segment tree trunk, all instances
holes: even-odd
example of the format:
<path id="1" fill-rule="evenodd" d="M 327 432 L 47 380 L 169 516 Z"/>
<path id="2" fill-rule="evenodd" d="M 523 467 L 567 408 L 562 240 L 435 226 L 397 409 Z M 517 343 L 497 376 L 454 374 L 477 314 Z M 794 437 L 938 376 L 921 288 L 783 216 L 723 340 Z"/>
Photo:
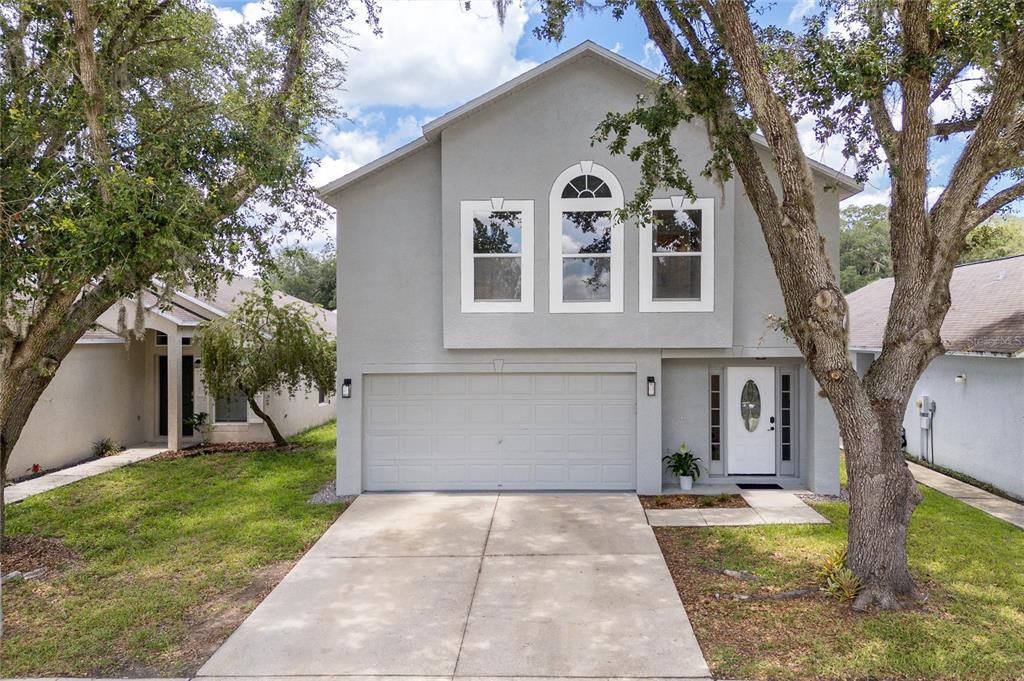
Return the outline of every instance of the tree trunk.
<path id="1" fill-rule="evenodd" d="M 861 580 L 863 587 L 853 604 L 854 609 L 865 610 L 872 606 L 885 610 L 901 608 L 907 601 L 919 601 L 923 599 L 910 574 L 907 559 L 907 535 L 911 515 L 922 498 L 904 458 L 901 443 L 902 414 L 906 404 L 904 400 L 898 406 L 888 402 L 884 408 L 875 407 L 872 414 L 863 414 L 841 427 L 846 456 L 850 497 L 847 567 Z"/>
<path id="2" fill-rule="evenodd" d="M 268 427 L 277 446 L 282 447 L 288 444 L 287 440 L 282 435 L 269 415 L 260 408 L 253 396 L 247 395 L 248 404 L 256 415 L 262 419 Z"/>

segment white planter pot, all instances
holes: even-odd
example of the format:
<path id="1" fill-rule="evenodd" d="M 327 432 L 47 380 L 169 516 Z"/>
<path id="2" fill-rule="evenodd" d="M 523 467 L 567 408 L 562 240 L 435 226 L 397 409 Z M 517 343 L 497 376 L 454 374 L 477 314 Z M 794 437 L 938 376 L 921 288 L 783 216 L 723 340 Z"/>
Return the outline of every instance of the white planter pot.
<path id="1" fill-rule="evenodd" d="M 693 478 L 690 476 L 679 476 L 680 488 L 685 491 L 692 489 L 693 482 Z"/>

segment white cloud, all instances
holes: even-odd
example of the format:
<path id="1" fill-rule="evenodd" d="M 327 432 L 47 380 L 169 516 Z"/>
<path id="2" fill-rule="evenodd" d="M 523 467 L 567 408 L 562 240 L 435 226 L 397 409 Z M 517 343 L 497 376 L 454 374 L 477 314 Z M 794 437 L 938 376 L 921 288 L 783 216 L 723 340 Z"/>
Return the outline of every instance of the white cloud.
<path id="1" fill-rule="evenodd" d="M 957 81 L 949 87 L 949 99 L 939 99 L 931 107 L 932 120 L 937 122 L 946 120 L 958 114 L 970 110 L 975 97 L 977 88 L 981 85 L 984 72 L 980 69 L 971 68 L 961 73 Z"/>
<path id="2" fill-rule="evenodd" d="M 417 2 L 384 4 L 381 11 L 382 36 L 375 36 L 365 22 L 365 10 L 356 2 L 360 14 L 350 26 L 356 33 L 347 39 L 350 49 L 345 50 L 346 81 L 338 99 L 344 107 L 413 106 L 428 108 L 446 107 L 475 97 L 535 66 L 534 62 L 515 57 L 516 46 L 524 32 L 530 9 L 519 3 L 509 4 L 504 26 L 499 25 L 493 6 L 487 2 L 473 3 L 468 11 L 461 3 L 448 0 L 421 0 Z"/>
<path id="3" fill-rule="evenodd" d="M 617 54 L 620 54 L 623 48 L 623 44 L 621 42 L 617 41 L 616 41 L 611 49 L 611 51 Z"/>
<path id="4" fill-rule="evenodd" d="M 641 60 L 641 65 L 653 71 L 659 72 L 664 68 L 665 64 L 664 57 L 655 43 L 651 40 L 646 40 L 643 50 L 644 54 Z"/>
<path id="5" fill-rule="evenodd" d="M 232 8 L 212 6 L 214 13 L 220 23 L 224 26 L 230 28 L 245 23 L 253 23 L 267 16 L 271 11 L 271 5 L 265 0 L 258 2 L 251 2 L 244 5 L 240 11 L 236 9 Z"/>
<path id="6" fill-rule="evenodd" d="M 807 13 L 811 11 L 815 5 L 815 0 L 797 0 L 788 16 L 788 23 L 792 24 L 804 17 Z"/>
<path id="7" fill-rule="evenodd" d="M 402 145 L 420 136 L 425 119 L 419 120 L 410 114 L 398 118 L 383 135 L 367 126 L 363 121 L 382 122 L 377 116 L 363 117 L 355 121 L 343 122 L 334 128 L 322 131 L 320 135 L 320 146 L 326 152 L 318 167 L 313 170 L 311 182 L 315 186 L 321 186 L 382 156 Z"/>
<path id="8" fill-rule="evenodd" d="M 834 169 L 849 173 L 850 169 L 855 165 L 852 160 L 847 160 L 843 153 L 843 140 L 837 136 L 831 137 L 823 144 L 816 139 L 814 130 L 816 121 L 814 116 L 806 116 L 797 121 L 797 129 L 802 149 L 807 156 Z"/>

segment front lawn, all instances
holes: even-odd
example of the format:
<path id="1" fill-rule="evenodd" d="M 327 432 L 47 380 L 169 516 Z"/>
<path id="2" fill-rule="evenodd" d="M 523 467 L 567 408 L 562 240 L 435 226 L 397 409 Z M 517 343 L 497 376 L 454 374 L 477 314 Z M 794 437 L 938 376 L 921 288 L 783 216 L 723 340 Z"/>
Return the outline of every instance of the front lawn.
<path id="1" fill-rule="evenodd" d="M 910 531 L 910 558 L 913 575 L 931 596 L 924 609 L 897 613 L 859 615 L 820 593 L 790 600 L 736 600 L 735 595 L 779 593 L 813 585 L 822 558 L 845 543 L 848 506 L 844 502 L 814 503 L 814 507 L 833 522 L 829 525 L 692 528 L 657 528 L 657 533 L 702 648 L 716 678 L 783 679 L 1021 679 L 1024 662 L 1024 531 L 923 486 L 924 500 L 913 516 Z M 750 571 L 760 577 L 752 583 L 721 575 L 721 569 Z"/>
<path id="2" fill-rule="evenodd" d="M 302 448 L 283 452 L 219 453 L 175 460 L 143 462 L 46 493 L 8 508 L 9 534 L 22 543 L 58 544 L 69 558 L 41 579 L 3 586 L 4 628 L 0 660 L 4 676 L 185 676 L 193 673 L 340 514 L 344 504 L 312 505 L 307 500 L 335 476 L 335 428 L 332 422 L 292 439 Z M 33 537 L 57 538 L 47 542 Z"/>

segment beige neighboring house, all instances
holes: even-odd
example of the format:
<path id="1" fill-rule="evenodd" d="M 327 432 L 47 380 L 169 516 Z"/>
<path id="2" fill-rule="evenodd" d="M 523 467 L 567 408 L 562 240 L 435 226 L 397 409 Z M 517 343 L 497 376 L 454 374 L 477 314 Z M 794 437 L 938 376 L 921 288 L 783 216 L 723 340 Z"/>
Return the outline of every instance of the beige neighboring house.
<path id="1" fill-rule="evenodd" d="M 264 422 L 254 414 L 242 395 L 214 401 L 206 392 L 193 334 L 201 322 L 226 315 L 240 302 L 240 294 L 258 287 L 258 280 L 236 276 L 231 282 L 223 281 L 213 296 L 199 296 L 192 292 L 175 293 L 161 306 L 156 290 L 144 292 L 144 338 L 127 342 L 116 333 L 120 304 L 114 306 L 100 317 L 96 326 L 82 337 L 62 363 L 54 379 L 42 395 L 12 453 L 7 474 L 13 479 L 29 474 L 36 463 L 43 470 L 63 467 L 91 456 L 92 444 L 105 436 L 125 445 L 159 442 L 174 450 L 200 441 L 200 434 L 183 422 L 193 413 L 206 412 L 212 428 L 206 440 L 214 442 L 241 441 L 268 441 L 272 438 Z M 262 407 L 286 436 L 330 420 L 334 415 L 333 399 L 318 390 L 300 391 L 293 398 L 286 393 L 259 395 Z M 282 304 L 297 303 L 306 308 L 330 337 L 335 336 L 336 313 L 284 294 L 276 293 Z M 135 300 L 124 300 L 129 329 L 133 323 Z"/>

